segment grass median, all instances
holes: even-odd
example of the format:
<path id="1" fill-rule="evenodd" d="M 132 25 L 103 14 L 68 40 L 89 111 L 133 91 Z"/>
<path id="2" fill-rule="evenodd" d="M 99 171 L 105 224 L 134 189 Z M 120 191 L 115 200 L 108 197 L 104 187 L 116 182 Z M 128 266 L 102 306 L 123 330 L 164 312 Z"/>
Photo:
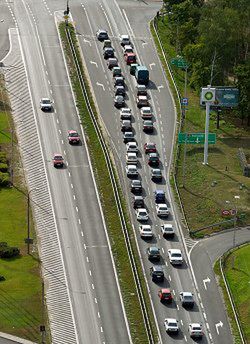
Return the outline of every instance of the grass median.
<path id="1" fill-rule="evenodd" d="M 83 96 L 70 50 L 65 33 L 65 24 L 61 23 L 59 27 L 61 37 L 63 44 L 65 55 L 78 108 L 84 130 L 98 189 L 102 205 L 116 267 L 130 329 L 133 343 L 147 343 L 148 341 L 144 325 L 140 304 L 137 295 L 136 288 L 122 230 L 118 220 L 119 218 L 111 182 L 104 155 L 95 130 L 89 113 Z M 135 241 L 127 213 L 126 204 L 120 188 L 119 191 L 123 207 L 125 214 L 128 228 L 131 239 L 137 266 L 150 319 L 153 335 L 156 343 L 157 341 L 157 333 L 144 279 L 136 247 Z M 81 55 L 74 29 L 70 27 L 72 37 L 77 53 L 92 109 L 100 126 L 102 131 L 102 127 L 95 106 L 90 88 L 84 70 L 81 60 Z"/>
<path id="2" fill-rule="evenodd" d="M 237 208 L 239 217 L 238 224 L 243 225 L 250 223 L 250 208 L 249 199 L 250 179 L 243 176 L 239 161 L 237 155 L 239 148 L 243 148 L 247 157 L 250 157 L 250 128 L 242 125 L 239 119 L 236 118 L 232 112 L 223 110 L 220 120 L 220 126 L 217 130 L 216 114 L 212 111 L 210 118 L 210 132 L 216 133 L 217 139 L 216 145 L 209 145 L 209 166 L 202 165 L 203 159 L 203 145 L 186 145 L 186 161 L 184 165 L 184 145 L 180 145 L 180 155 L 176 163 L 178 168 L 176 178 L 182 202 L 189 227 L 193 231 L 194 231 L 204 226 L 208 226 L 225 220 L 221 214 L 222 209 L 232 209 Z M 199 132 L 204 132 L 205 122 L 205 111 L 199 106 L 199 94 L 189 86 L 187 88 L 187 95 L 189 103 L 184 126 L 182 131 L 190 133 Z M 167 17 L 162 17 L 158 22 L 158 31 L 164 50 L 168 62 L 177 55 L 174 47 L 169 43 L 168 24 Z M 183 94 L 185 72 L 172 66 L 174 78 L 180 93 Z M 202 236 L 216 230 L 223 228 L 223 226 L 214 226 L 214 228 L 202 231 L 198 236 Z M 163 65 L 168 77 L 170 77 L 164 60 Z M 159 44 L 154 33 L 155 42 L 159 49 Z M 240 196 L 236 200 L 235 196 Z"/>
<path id="3" fill-rule="evenodd" d="M 250 244 L 241 247 L 225 255 L 222 259 L 223 268 L 225 276 L 229 285 L 230 290 L 234 301 L 241 325 L 243 330 L 246 343 L 250 343 L 250 330 L 249 326 L 250 320 L 250 291 L 249 287 L 250 273 Z M 240 344 L 242 343 L 229 298 L 226 289 L 221 273 L 220 268 L 219 261 L 217 261 L 214 268 L 219 284 L 222 289 L 225 303 L 232 330 L 234 337 L 235 344 Z"/>
<path id="4" fill-rule="evenodd" d="M 36 342 L 40 341 L 40 334 L 39 327 L 42 323 L 42 291 L 39 264 L 36 258 L 31 255 L 28 255 L 24 239 L 27 235 L 26 213 L 27 209 L 26 187 L 16 141 L 14 137 L 14 147 L 13 151 L 14 163 L 14 183 L 15 187 L 0 187 L 0 242 L 7 242 L 9 246 L 15 246 L 19 248 L 21 253 L 19 257 L 6 259 L 0 259 L 0 274 L 6 279 L 0 282 L 0 332 L 4 332 Z M 6 152 L 8 160 L 11 154 L 11 129 L 13 125 L 8 100 L 7 94 L 4 87 L 4 83 L 1 79 L 0 90 L 1 88 L 0 109 L 0 152 Z"/>

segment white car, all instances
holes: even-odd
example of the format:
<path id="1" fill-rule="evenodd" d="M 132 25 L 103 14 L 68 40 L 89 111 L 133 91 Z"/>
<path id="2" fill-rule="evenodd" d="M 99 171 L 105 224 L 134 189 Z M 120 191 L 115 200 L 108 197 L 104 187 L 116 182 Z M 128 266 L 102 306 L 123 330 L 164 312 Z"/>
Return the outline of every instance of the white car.
<path id="1" fill-rule="evenodd" d="M 131 120 L 131 109 L 129 108 L 122 108 L 120 111 L 120 117 L 123 121 L 123 119 Z"/>
<path id="2" fill-rule="evenodd" d="M 126 173 L 128 177 L 132 176 L 136 176 L 138 175 L 138 171 L 136 165 L 127 165 L 126 168 Z"/>
<path id="3" fill-rule="evenodd" d="M 137 165 L 138 162 L 137 153 L 133 152 L 127 152 L 126 157 L 126 164 L 130 165 L 129 164 Z"/>
<path id="4" fill-rule="evenodd" d="M 176 265 L 182 265 L 183 261 L 183 259 L 182 254 L 180 249 L 169 249 L 168 252 L 168 256 L 171 264 Z"/>
<path id="5" fill-rule="evenodd" d="M 161 231 L 163 235 L 163 236 L 168 237 L 173 237 L 175 235 L 175 231 L 173 225 L 171 224 L 164 224 L 162 225 L 161 226 Z"/>
<path id="6" fill-rule="evenodd" d="M 179 329 L 178 323 L 176 319 L 172 318 L 167 318 L 164 320 L 164 324 L 166 331 L 166 332 L 173 333 L 178 333 Z"/>
<path id="7" fill-rule="evenodd" d="M 152 238 L 153 236 L 153 231 L 152 233 L 151 225 L 141 225 L 139 226 L 140 236 L 143 238 Z"/>
<path id="8" fill-rule="evenodd" d="M 169 210 L 166 204 L 164 203 L 159 203 L 157 204 L 156 205 L 156 211 L 158 216 L 164 217 L 168 217 L 170 212 L 169 211 Z"/>
<path id="9" fill-rule="evenodd" d="M 120 43 L 122 46 L 129 45 L 130 45 L 130 39 L 128 35 L 120 35 Z"/>
<path id="10" fill-rule="evenodd" d="M 201 324 L 197 323 L 190 323 L 188 329 L 190 336 L 190 337 L 195 338 L 200 338 L 202 337 L 204 333 L 203 333 Z"/>
<path id="11" fill-rule="evenodd" d="M 150 107 L 144 106 L 146 107 L 142 107 L 140 110 L 141 116 L 143 119 L 152 119 L 152 111 Z"/>
<path id="12" fill-rule="evenodd" d="M 40 101 L 40 106 L 41 110 L 46 111 L 51 111 L 52 107 L 52 103 L 50 99 L 46 98 L 42 98 Z"/>
<path id="13" fill-rule="evenodd" d="M 147 221 L 149 217 L 148 214 L 147 210 L 144 208 L 139 208 L 137 209 L 136 210 L 136 217 L 138 221 Z"/>
<path id="14" fill-rule="evenodd" d="M 127 152 L 138 152 L 138 150 L 137 143 L 135 142 L 129 142 L 126 144 L 126 148 Z"/>
<path id="15" fill-rule="evenodd" d="M 130 45 L 124 45 L 123 50 L 124 54 L 129 53 L 133 53 L 133 47 Z"/>

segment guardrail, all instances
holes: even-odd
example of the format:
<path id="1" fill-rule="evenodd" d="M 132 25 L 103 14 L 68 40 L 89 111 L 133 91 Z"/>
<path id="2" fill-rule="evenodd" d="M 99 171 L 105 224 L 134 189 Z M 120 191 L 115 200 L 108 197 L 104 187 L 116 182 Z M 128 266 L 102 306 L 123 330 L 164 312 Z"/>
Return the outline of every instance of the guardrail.
<path id="1" fill-rule="evenodd" d="M 143 317 L 148 339 L 150 344 L 154 344 L 154 341 L 152 332 L 151 325 L 143 295 L 142 288 L 135 260 L 133 254 L 132 246 L 130 241 L 129 234 L 126 224 L 125 218 L 122 207 L 118 189 L 112 165 L 111 161 L 109 158 L 109 152 L 101 131 L 98 124 L 92 109 L 88 96 L 85 84 L 75 49 L 70 33 L 67 26 L 65 30 L 70 47 L 71 51 L 74 61 L 82 91 L 87 107 L 100 143 L 103 151 L 110 177 L 113 189 L 117 207 L 124 236 L 129 258 L 136 286 L 138 296 L 142 312 Z"/>
<path id="2" fill-rule="evenodd" d="M 220 264 L 220 269 L 226 289 L 228 296 L 233 312 L 238 329 L 240 336 L 242 344 L 247 344 L 247 342 L 245 339 L 243 330 L 240 322 L 239 317 L 236 306 L 234 302 L 232 294 L 228 283 L 226 277 L 224 273 L 223 267 L 225 255 L 227 256 L 229 254 L 235 250 L 234 248 L 234 250 L 230 250 L 227 252 L 221 257 L 220 258 L 219 262 Z M 244 245 L 242 245 L 237 248 L 239 248 Z M 223 263 L 222 261 L 223 259 Z"/>

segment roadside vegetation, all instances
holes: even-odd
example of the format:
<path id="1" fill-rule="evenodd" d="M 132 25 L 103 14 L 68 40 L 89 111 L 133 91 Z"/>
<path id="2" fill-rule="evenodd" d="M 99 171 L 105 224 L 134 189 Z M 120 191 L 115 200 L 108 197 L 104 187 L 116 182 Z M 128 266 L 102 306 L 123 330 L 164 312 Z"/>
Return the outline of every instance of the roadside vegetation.
<path id="1" fill-rule="evenodd" d="M 24 239 L 27 235 L 26 214 L 27 210 L 26 206 L 27 200 L 26 196 L 27 192 L 16 140 L 14 135 L 13 164 L 14 177 L 13 182 L 14 187 L 11 187 L 10 182 L 11 137 L 11 131 L 13 127 L 8 98 L 7 94 L 4 87 L 4 82 L 1 76 L 0 85 L 1 92 L 0 95 L 0 331 L 14 335 L 33 341 L 38 342 L 40 338 L 40 334 L 39 327 L 42 323 L 41 279 L 39 265 L 36 252 L 28 255 Z M 33 239 L 36 234 L 32 231 Z"/>
<path id="2" fill-rule="evenodd" d="M 145 330 L 143 318 L 130 263 L 121 226 L 120 226 L 118 213 L 114 196 L 112 191 L 112 186 L 105 159 L 96 133 L 83 96 L 71 53 L 65 32 L 65 24 L 61 23 L 59 27 L 61 37 L 67 62 L 79 112 L 86 137 L 97 185 L 102 205 L 116 267 L 117 271 L 126 313 L 128 320 L 133 343 L 148 343 L 147 335 Z M 134 254 L 142 285 L 153 334 L 155 342 L 157 342 L 157 332 L 151 307 L 138 255 L 135 241 L 133 238 L 133 232 L 130 223 L 125 201 L 120 188 L 120 194 L 123 208 L 125 212 L 126 220 L 132 242 Z M 100 126 L 103 131 L 95 106 L 92 95 L 81 60 L 81 55 L 74 29 L 69 25 L 72 37 L 77 53 L 88 94 L 92 109 Z"/>
<path id="3" fill-rule="evenodd" d="M 249 200 L 250 178 L 244 177 L 238 156 L 239 148 L 243 148 L 246 158 L 250 163 L 250 133 L 249 106 L 250 64 L 247 46 L 247 31 L 250 23 L 246 21 L 244 9 L 249 8 L 249 3 L 244 0 L 240 1 L 240 5 L 232 1 L 210 2 L 181 0 L 172 0 L 166 2 L 161 14 L 155 21 L 156 27 L 162 43 L 166 57 L 170 66 L 181 97 L 184 97 L 184 91 L 185 71 L 171 64 L 171 60 L 179 55 L 183 57 L 188 63 L 187 84 L 187 95 L 189 102 L 183 124 L 182 131 L 187 133 L 204 132 L 205 122 L 205 110 L 200 107 L 199 103 L 200 87 L 210 84 L 212 74 L 212 85 L 225 85 L 238 87 L 240 91 L 240 100 L 239 107 L 234 110 L 221 109 L 218 127 L 217 122 L 217 112 L 211 110 L 210 123 L 210 133 L 216 133 L 217 141 L 215 145 L 209 145 L 209 166 L 203 166 L 203 145 L 186 145 L 186 157 L 184 165 L 184 145 L 180 145 L 174 171 L 187 222 L 191 232 L 203 227 L 222 222 L 230 218 L 224 218 L 221 213 L 222 209 L 232 210 L 237 209 L 237 225 L 245 225 L 250 223 L 250 209 Z M 230 13 L 231 17 L 241 21 L 242 38 L 235 34 L 239 27 L 224 21 L 225 17 L 223 11 Z M 195 236 L 201 236 L 233 225 L 233 221 L 230 223 L 217 225 L 199 232 Z M 159 48 L 154 31 L 151 25 L 156 44 Z M 224 46 L 220 47 L 222 39 Z M 211 33 L 208 25 L 212 26 Z M 221 18 L 217 14 L 217 10 Z"/>
<path id="4" fill-rule="evenodd" d="M 243 330 L 244 336 L 246 343 L 250 343 L 250 331 L 249 327 L 250 319 L 250 291 L 249 287 L 250 273 L 250 244 L 239 247 L 235 250 L 228 253 L 222 258 L 222 262 L 223 270 L 231 292 L 236 308 L 237 313 Z M 224 298 L 226 305 L 228 314 L 233 331 L 235 340 L 235 344 L 240 344 L 241 341 L 236 322 L 234 316 L 229 298 L 222 277 L 220 269 L 219 261 L 217 261 L 214 269 L 216 274 L 218 278 L 218 282 L 222 289 Z"/>

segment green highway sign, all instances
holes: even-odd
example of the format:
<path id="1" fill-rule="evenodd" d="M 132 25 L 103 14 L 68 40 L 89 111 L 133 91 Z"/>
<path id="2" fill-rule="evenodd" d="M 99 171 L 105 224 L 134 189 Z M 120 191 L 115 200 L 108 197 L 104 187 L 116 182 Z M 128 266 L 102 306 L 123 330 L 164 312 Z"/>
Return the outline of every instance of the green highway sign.
<path id="1" fill-rule="evenodd" d="M 204 144 L 205 140 L 205 134 L 203 133 L 179 133 L 178 136 L 178 143 L 183 144 L 185 143 L 190 144 Z M 216 134 L 212 133 L 209 133 L 208 138 L 208 143 L 211 144 L 215 144 L 216 142 Z"/>
<path id="2" fill-rule="evenodd" d="M 179 56 L 175 58 L 173 58 L 170 60 L 171 64 L 177 66 L 179 68 L 187 68 L 188 66 L 187 62 L 180 56 Z"/>

